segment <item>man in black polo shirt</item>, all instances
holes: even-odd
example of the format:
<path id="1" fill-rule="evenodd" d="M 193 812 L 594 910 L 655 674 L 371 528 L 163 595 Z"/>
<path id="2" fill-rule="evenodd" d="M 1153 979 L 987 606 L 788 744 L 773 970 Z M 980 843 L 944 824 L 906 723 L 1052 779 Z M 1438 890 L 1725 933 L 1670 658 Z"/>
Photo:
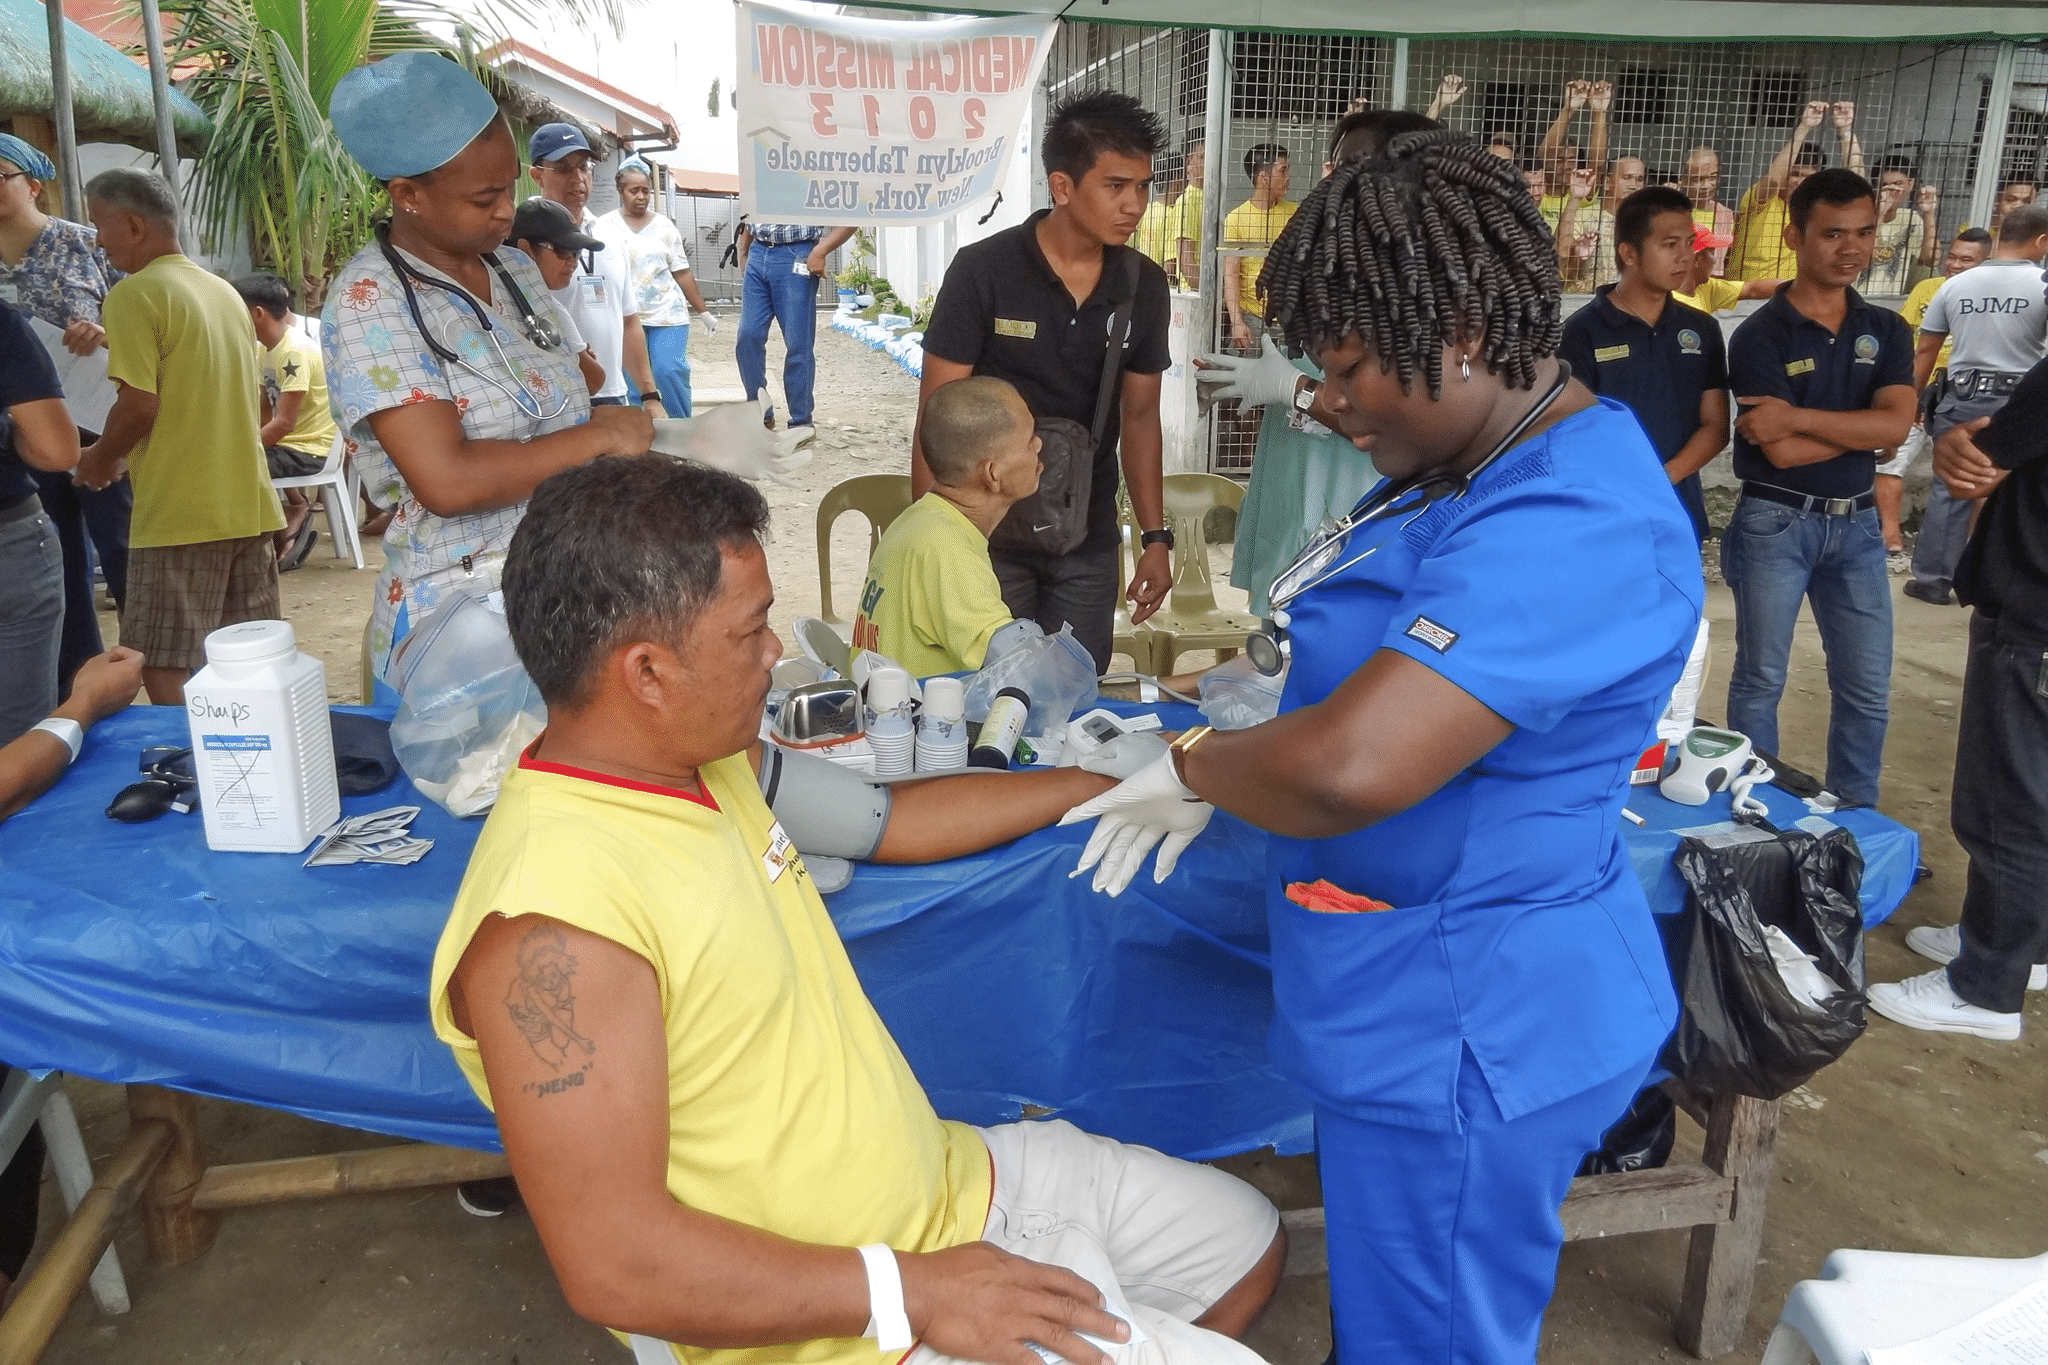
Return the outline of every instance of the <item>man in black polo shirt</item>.
<path id="1" fill-rule="evenodd" d="M 1159 377 L 1168 367 L 1169 289 L 1161 267 L 1124 245 L 1144 212 L 1161 125 L 1131 96 L 1098 91 L 1070 99 L 1053 109 L 1041 147 L 1053 206 L 1017 226 L 959 250 L 948 270 L 926 332 L 920 403 L 947 382 L 973 374 L 994 375 L 1013 383 L 1037 418 L 1065 418 L 1091 428 L 1100 387 L 1112 307 L 1132 318 L 1122 364 L 1118 412 L 1110 415 L 1095 455 L 1086 541 L 1068 556 L 991 554 L 1013 616 L 1035 620 L 1050 633 L 1067 623 L 1101 668 L 1108 664 L 1119 580 L 1116 501 L 1119 461 L 1144 544 L 1129 591 L 1134 624 L 1156 613 L 1171 580 L 1171 532 L 1164 528 Z M 912 464 L 913 494 L 921 497 L 933 480 L 914 437 Z M 1134 302 L 1130 292 L 1127 257 L 1136 262 Z"/>
<path id="2" fill-rule="evenodd" d="M 1897 983 L 1873 984 L 1868 993 L 1872 1009 L 1897 1022 L 1925 1030 L 2013 1041 L 2021 1035 L 2025 991 L 2048 989 L 2048 740 L 2048 361 L 2031 368 L 1998 414 L 1948 429 L 1935 442 L 1935 472 L 1958 501 L 1988 497 L 1956 573 L 1953 587 L 1963 603 L 1974 607 L 1960 713 L 1951 813 L 1952 832 L 1971 859 L 1959 926 L 1916 926 L 1905 935 L 1908 948 L 1946 966 Z"/>
<path id="3" fill-rule="evenodd" d="M 1624 402 L 1638 417 L 1702 540 L 1709 533 L 1698 473 L 1728 441 L 1729 411 L 1725 351 L 1720 327 L 1712 316 L 1670 297 L 1689 283 L 1694 259 L 1691 201 L 1679 190 L 1658 186 L 1637 191 L 1618 203 L 1614 217 L 1618 282 L 1598 288 L 1592 300 L 1565 321 L 1560 354 L 1577 378 L 1595 392 Z"/>
<path id="4" fill-rule="evenodd" d="M 1870 184 L 1851 170 L 1832 167 L 1809 176 L 1790 196 L 1784 242 L 1796 255 L 1798 274 L 1737 328 L 1730 346 L 1730 384 L 1742 412 L 1736 424 L 1734 466 L 1744 488 L 1722 545 L 1723 574 L 1736 598 L 1737 655 L 1729 689 L 1727 723 L 1773 755 L 1779 748 L 1777 711 L 1801 600 L 1809 601 L 1825 648 L 1831 697 L 1825 784 L 1840 796 L 1867 805 L 1877 801 L 1888 709 L 1893 616 L 1885 550 L 1872 493 L 1877 452 L 1903 441 L 1913 420 L 1912 336 L 1898 314 L 1866 303 L 1849 285 L 1869 265 L 1876 233 L 1876 201 Z"/>

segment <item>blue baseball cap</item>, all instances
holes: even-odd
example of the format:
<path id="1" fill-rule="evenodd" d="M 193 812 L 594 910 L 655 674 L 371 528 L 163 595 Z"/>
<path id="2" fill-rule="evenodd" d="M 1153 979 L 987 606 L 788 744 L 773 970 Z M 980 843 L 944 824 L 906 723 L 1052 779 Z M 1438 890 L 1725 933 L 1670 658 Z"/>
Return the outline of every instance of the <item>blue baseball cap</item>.
<path id="1" fill-rule="evenodd" d="M 329 105 L 330 120 L 345 149 L 376 180 L 424 174 L 449 163 L 500 116 L 495 98 L 475 76 L 438 52 L 417 50 L 397 53 L 349 72 L 336 83 Z"/>
<path id="2" fill-rule="evenodd" d="M 580 150 L 596 156 L 580 129 L 570 123 L 556 122 L 543 125 L 534 131 L 529 140 L 529 164 L 548 164 L 569 153 Z"/>

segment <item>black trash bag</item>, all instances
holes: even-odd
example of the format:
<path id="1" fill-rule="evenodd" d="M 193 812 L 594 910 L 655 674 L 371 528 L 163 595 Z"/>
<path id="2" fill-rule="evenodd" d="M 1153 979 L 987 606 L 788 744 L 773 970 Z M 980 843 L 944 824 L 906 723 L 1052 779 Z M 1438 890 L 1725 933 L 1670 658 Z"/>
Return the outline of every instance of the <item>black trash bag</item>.
<path id="1" fill-rule="evenodd" d="M 1738 840 L 1685 838 L 1673 860 L 1690 891 L 1672 963 L 1681 1006 L 1681 1018 L 1661 1061 L 1672 1073 L 1701 1091 L 1775 1099 L 1794 1089 L 1844 1053 L 1866 1027 L 1860 901 L 1862 859 L 1852 834 L 1835 827 L 1818 836 L 1795 829 Z M 1814 1007 L 1791 995 L 1780 976 L 1763 936 L 1766 923 L 1787 934 L 1840 991 Z"/>
<path id="2" fill-rule="evenodd" d="M 1575 1173 L 1580 1176 L 1627 1172 L 1658 1168 L 1665 1165 L 1674 1146 L 1676 1127 L 1676 1108 L 1670 1096 L 1658 1085 L 1640 1091 L 1625 1113 L 1604 1135 L 1599 1148 L 1585 1157 Z"/>

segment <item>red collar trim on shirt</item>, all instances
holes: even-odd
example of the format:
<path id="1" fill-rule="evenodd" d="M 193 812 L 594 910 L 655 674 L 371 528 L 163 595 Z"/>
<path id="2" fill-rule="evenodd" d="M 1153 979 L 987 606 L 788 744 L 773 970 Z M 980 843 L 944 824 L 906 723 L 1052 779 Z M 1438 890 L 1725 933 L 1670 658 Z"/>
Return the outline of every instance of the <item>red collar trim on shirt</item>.
<path id="1" fill-rule="evenodd" d="M 679 789 L 629 780 L 573 766 L 539 760 L 533 756 L 544 735 L 522 752 L 518 766 L 523 769 L 583 780 L 643 793 L 689 801 L 715 811 L 720 809 L 699 773 L 700 794 Z"/>

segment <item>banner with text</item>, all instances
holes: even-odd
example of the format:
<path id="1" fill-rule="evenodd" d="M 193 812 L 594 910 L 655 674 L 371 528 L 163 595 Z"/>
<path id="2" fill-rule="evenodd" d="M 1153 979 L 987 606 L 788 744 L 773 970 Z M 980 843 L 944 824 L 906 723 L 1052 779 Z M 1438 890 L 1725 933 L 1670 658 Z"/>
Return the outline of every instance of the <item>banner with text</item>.
<path id="1" fill-rule="evenodd" d="M 1056 18 L 1036 16 L 920 22 L 861 19 L 741 3 L 738 30 L 738 91 L 742 209 L 756 220 L 833 226 L 910 225 L 941 220 L 994 193 L 1005 176 L 1048 51 Z"/>

